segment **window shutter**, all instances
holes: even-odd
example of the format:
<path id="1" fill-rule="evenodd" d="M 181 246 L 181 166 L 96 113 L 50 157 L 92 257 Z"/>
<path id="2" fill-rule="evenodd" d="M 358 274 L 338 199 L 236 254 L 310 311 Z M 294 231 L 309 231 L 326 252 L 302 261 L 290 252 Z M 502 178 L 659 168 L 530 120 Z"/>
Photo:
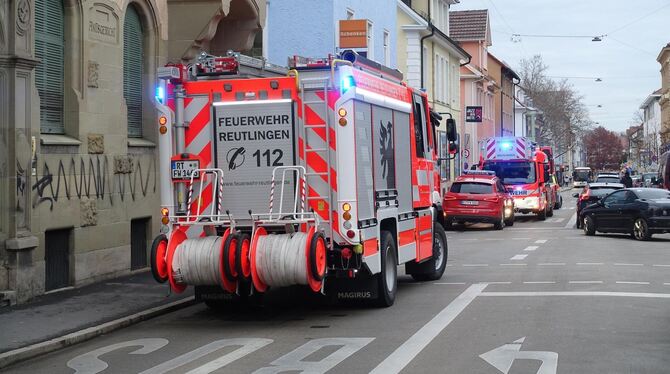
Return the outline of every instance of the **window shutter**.
<path id="1" fill-rule="evenodd" d="M 138 13 L 132 5 L 127 7 L 124 23 L 124 39 L 123 92 L 127 108 L 128 137 L 142 137 L 142 105 L 143 87 L 142 83 L 143 77 L 143 40 L 141 23 Z"/>
<path id="2" fill-rule="evenodd" d="M 63 113 L 63 93 L 64 69 L 63 65 L 64 55 L 64 13 L 62 1 L 58 0 L 36 0 L 35 5 L 35 56 L 42 62 L 35 68 L 35 82 L 40 98 L 40 127 L 42 133 L 64 134 Z"/>

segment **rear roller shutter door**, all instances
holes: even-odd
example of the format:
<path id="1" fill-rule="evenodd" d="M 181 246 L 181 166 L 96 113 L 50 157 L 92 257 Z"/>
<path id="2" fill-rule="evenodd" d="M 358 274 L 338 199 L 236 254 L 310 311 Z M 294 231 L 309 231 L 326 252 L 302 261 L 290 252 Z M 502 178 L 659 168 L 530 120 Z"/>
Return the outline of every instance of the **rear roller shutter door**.
<path id="1" fill-rule="evenodd" d="M 64 14 L 62 2 L 58 0 L 36 0 L 35 5 L 35 56 L 42 62 L 35 68 L 35 82 L 40 98 L 40 125 L 42 133 L 64 134 L 63 113 L 63 92 L 64 70 L 63 66 L 64 54 Z"/>
<path id="2" fill-rule="evenodd" d="M 128 137 L 142 137 L 142 97 L 143 89 L 142 85 L 143 65 L 143 52 L 142 29 L 140 19 L 138 13 L 131 4 L 127 9 L 125 16 L 124 27 L 124 64 L 123 69 L 124 73 L 123 92 L 127 107 Z"/>

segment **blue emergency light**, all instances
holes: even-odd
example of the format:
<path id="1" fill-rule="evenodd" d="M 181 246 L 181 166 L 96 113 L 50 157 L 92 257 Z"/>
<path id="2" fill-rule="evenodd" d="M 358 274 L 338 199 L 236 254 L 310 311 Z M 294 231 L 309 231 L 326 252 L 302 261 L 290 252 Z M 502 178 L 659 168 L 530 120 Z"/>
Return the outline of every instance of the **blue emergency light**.
<path id="1" fill-rule="evenodd" d="M 159 103 L 164 104 L 165 96 L 165 91 L 163 86 L 162 85 L 159 85 L 156 87 L 155 96 L 156 99 Z"/>
<path id="2" fill-rule="evenodd" d="M 344 75 L 346 76 L 341 77 L 340 88 L 342 94 L 343 94 L 350 89 L 350 88 L 355 87 L 355 81 L 353 76 L 349 75 Z"/>
<path id="3" fill-rule="evenodd" d="M 507 151 L 505 150 L 510 150 L 512 148 L 512 144 L 509 142 L 502 142 L 501 145 L 501 149 Z"/>

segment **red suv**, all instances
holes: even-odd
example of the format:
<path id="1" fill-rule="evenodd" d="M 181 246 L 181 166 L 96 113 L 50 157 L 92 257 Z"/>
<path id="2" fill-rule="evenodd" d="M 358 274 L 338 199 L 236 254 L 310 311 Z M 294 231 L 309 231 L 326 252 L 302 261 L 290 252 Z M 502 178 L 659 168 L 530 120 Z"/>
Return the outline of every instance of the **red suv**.
<path id="1" fill-rule="evenodd" d="M 514 222 L 514 200 L 493 171 L 467 171 L 456 179 L 444 199 L 443 204 L 446 228 L 450 228 L 453 223 L 462 224 L 466 222 L 475 222 L 492 223 L 495 229 L 500 230 L 505 226 L 512 226 Z"/>

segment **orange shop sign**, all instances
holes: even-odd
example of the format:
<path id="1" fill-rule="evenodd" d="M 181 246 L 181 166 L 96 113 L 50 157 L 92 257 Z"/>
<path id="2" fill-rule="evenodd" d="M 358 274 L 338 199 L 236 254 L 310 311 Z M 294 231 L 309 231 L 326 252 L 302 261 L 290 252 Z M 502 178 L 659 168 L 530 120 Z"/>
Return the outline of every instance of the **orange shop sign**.
<path id="1" fill-rule="evenodd" d="M 359 20 L 339 20 L 339 44 L 340 48 L 367 48 L 367 27 L 368 21 L 364 19 Z"/>

